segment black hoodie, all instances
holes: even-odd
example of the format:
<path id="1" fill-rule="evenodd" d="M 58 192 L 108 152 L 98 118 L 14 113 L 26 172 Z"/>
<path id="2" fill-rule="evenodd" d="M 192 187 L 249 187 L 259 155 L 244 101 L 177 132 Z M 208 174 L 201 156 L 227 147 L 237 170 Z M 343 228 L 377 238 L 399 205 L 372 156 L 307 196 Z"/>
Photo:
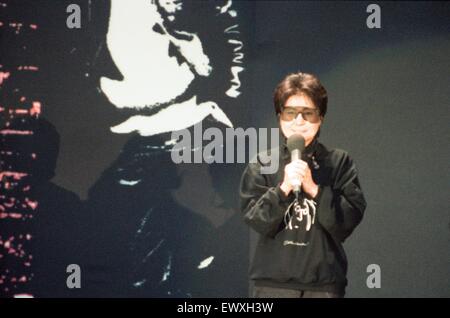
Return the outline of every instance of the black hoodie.
<path id="1" fill-rule="evenodd" d="M 311 170 L 313 179 L 319 186 L 319 192 L 314 199 L 303 193 L 300 194 L 299 205 L 296 212 L 293 204 L 295 197 L 292 192 L 287 196 L 280 190 L 280 185 L 283 180 L 285 165 L 291 161 L 285 138 L 281 138 L 281 147 L 270 150 L 271 160 L 279 160 L 279 170 L 273 174 L 261 174 L 261 168 L 264 164 L 259 160 L 261 153 L 257 158 L 257 162 L 249 164 L 243 174 L 240 188 L 241 208 L 245 222 L 259 234 L 256 250 L 250 269 L 250 277 L 257 286 L 265 286 L 303 290 L 335 292 L 344 295 L 346 284 L 347 262 L 342 243 L 352 232 L 362 219 L 366 204 L 358 179 L 355 164 L 345 151 L 336 149 L 329 150 L 315 139 L 303 152 L 302 159 L 307 162 Z"/>

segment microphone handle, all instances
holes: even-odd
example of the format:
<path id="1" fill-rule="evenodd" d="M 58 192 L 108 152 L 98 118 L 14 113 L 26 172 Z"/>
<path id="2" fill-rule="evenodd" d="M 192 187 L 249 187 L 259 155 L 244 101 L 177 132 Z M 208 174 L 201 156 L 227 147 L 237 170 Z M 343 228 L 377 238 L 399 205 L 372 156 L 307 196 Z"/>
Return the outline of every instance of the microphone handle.
<path id="1" fill-rule="evenodd" d="M 301 158 L 301 151 L 298 149 L 294 149 L 291 153 L 291 162 L 293 161 Z M 298 185 L 294 185 L 293 190 L 294 193 L 298 201 L 298 199 L 301 187 L 301 182 L 299 182 Z"/>

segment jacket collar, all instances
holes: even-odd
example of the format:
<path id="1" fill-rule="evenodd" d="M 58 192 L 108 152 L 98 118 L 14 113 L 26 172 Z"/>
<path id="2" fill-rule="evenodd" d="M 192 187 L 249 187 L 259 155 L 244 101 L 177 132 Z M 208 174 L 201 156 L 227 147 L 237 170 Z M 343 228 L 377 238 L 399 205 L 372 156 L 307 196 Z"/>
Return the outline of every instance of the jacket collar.
<path id="1" fill-rule="evenodd" d="M 304 158 L 311 158 L 314 156 L 316 159 L 320 157 L 323 153 L 321 145 L 318 141 L 318 137 L 315 137 L 311 143 L 306 147 L 305 148 L 302 154 L 303 159 Z M 280 145 L 282 157 L 285 160 L 290 158 L 290 154 L 288 149 L 287 146 L 287 139 L 281 132 L 280 134 Z"/>

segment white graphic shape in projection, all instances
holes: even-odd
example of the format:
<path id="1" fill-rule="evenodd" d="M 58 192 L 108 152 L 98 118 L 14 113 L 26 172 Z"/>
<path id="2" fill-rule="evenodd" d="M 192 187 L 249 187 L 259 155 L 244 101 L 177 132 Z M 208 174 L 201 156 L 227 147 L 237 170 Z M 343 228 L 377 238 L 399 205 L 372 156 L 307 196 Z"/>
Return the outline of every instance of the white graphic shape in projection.
<path id="1" fill-rule="evenodd" d="M 201 40 L 195 33 L 190 33 L 180 30 L 168 30 L 166 26 L 168 22 L 157 10 L 157 5 L 154 1 L 142 0 L 125 1 L 121 0 L 111 0 L 111 6 L 107 37 L 107 46 L 113 61 L 123 77 L 122 81 L 104 77 L 100 77 L 100 86 L 110 102 L 120 109 L 130 108 L 138 110 L 165 107 L 152 116 L 132 116 L 122 123 L 110 129 L 116 133 L 126 133 L 137 131 L 145 136 L 184 129 L 202 120 L 210 114 L 217 120 L 228 126 L 232 127 L 230 120 L 215 102 L 210 101 L 197 105 L 197 99 L 189 96 L 189 100 L 179 100 L 173 105 L 174 100 L 182 95 L 197 76 L 208 77 L 212 71 L 209 58 L 204 52 Z M 163 1 L 159 4 L 168 12 L 183 10 L 182 2 L 174 2 L 173 8 L 167 3 Z M 169 46 L 174 47 L 178 52 L 181 59 L 169 55 Z M 175 16 L 169 15 L 171 21 L 175 20 Z"/>
<path id="2" fill-rule="evenodd" d="M 229 127 L 233 127 L 232 123 L 223 111 L 213 102 L 208 102 L 197 104 L 196 95 L 189 100 L 179 104 L 174 104 L 167 108 L 161 110 L 155 114 L 150 116 L 145 116 L 139 115 L 133 116 L 124 122 L 116 126 L 111 128 L 111 131 L 118 133 L 130 133 L 137 130 L 141 136 L 149 136 L 166 132 L 169 132 L 190 127 L 201 121 L 209 115 L 218 121 L 223 123 Z"/>
<path id="3" fill-rule="evenodd" d="M 147 0 L 136 0 L 130 1 L 112 0 L 110 14 L 107 37 L 107 45 L 113 61 L 123 76 L 123 80 L 114 80 L 104 77 L 100 80 L 101 88 L 111 102 L 119 108 L 129 107 L 134 108 L 150 107 L 156 104 L 167 102 L 183 93 L 195 77 L 187 62 L 179 65 L 175 57 L 169 57 L 169 45 L 173 38 L 166 33 L 161 34 L 153 30 L 154 26 L 163 24 L 163 19 L 152 2 Z M 197 42 L 198 48 L 192 46 L 188 49 L 198 51 L 190 54 L 203 54 L 201 45 Z M 182 46 L 181 42 L 189 41 L 178 40 L 178 46 Z"/>

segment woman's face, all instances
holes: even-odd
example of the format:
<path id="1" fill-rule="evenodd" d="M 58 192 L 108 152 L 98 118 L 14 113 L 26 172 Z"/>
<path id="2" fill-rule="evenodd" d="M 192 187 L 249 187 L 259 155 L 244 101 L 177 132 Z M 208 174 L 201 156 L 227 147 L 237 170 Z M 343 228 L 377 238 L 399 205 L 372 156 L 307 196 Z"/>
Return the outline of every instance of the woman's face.
<path id="1" fill-rule="evenodd" d="M 280 126 L 283 134 L 287 138 L 294 134 L 301 134 L 305 140 L 305 146 L 309 145 L 319 130 L 322 123 L 323 117 L 319 115 L 319 111 L 309 97 L 304 94 L 296 94 L 288 98 L 284 106 L 280 115 Z"/>

